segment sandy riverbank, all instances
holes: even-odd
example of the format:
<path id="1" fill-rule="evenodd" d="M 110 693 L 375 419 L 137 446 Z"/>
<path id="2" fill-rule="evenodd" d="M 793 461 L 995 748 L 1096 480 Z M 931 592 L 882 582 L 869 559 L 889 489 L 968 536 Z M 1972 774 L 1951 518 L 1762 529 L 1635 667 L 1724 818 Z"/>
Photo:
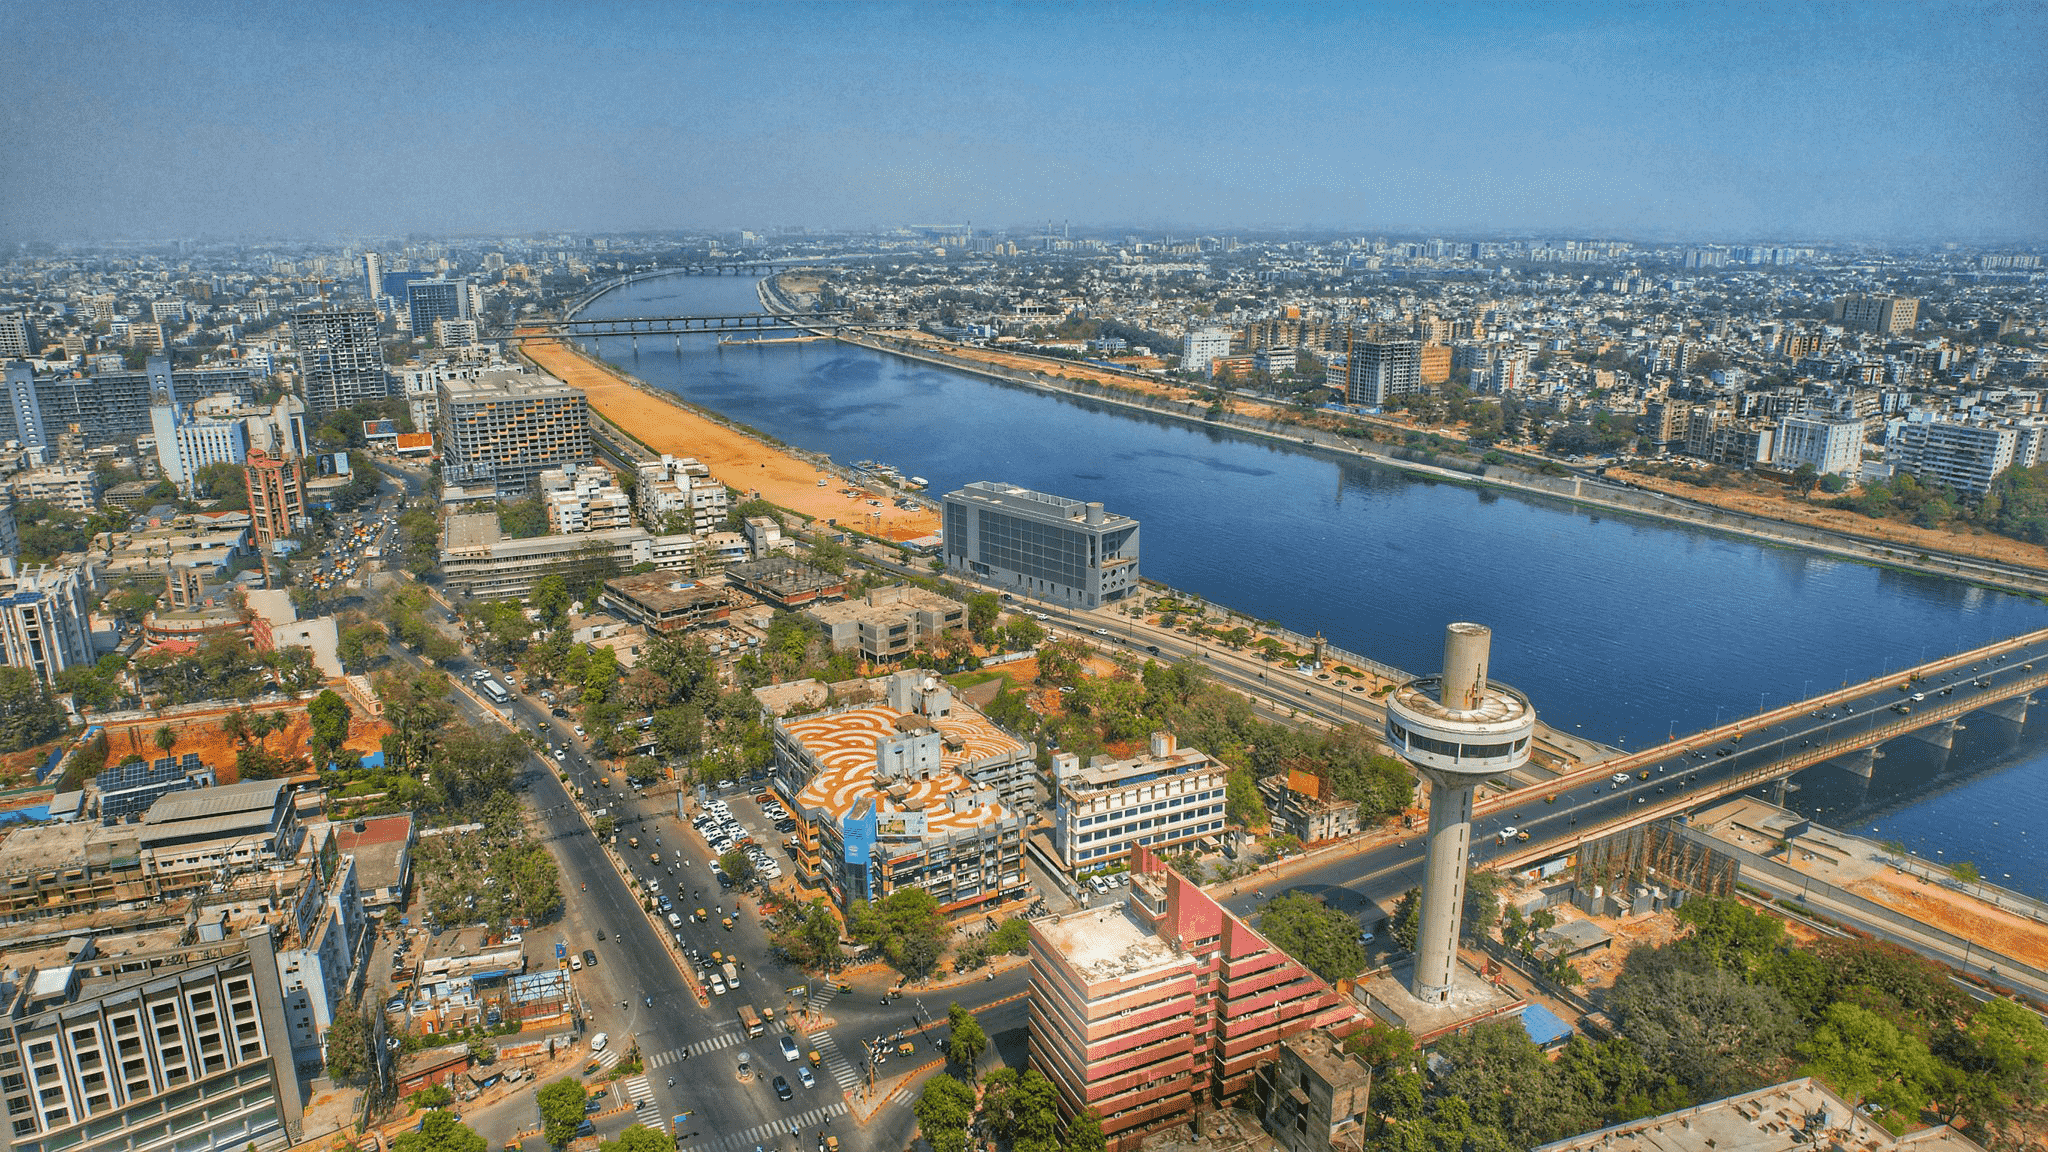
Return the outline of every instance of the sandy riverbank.
<path id="1" fill-rule="evenodd" d="M 1804 502 L 1789 494 L 1780 495 L 1726 488 L 1706 488 L 1622 468 L 1610 469 L 1609 477 L 1646 489 L 1739 513 L 1831 532 L 1854 539 L 1891 547 L 1964 556 L 2035 571 L 2048 569 L 2048 550 L 2011 538 L 1981 531 L 1924 528 L 1894 520 L 1873 519 L 1854 512 L 1829 507 L 1819 501 Z"/>
<path id="2" fill-rule="evenodd" d="M 808 459 L 707 418 L 677 402 L 634 385 L 612 369 L 557 341 L 525 343 L 522 350 L 545 371 L 584 391 L 594 411 L 656 452 L 692 457 L 704 463 L 718 480 L 741 493 L 757 493 L 769 502 L 817 520 L 835 520 L 841 525 L 900 542 L 939 532 L 939 515 L 921 506 L 913 511 L 898 508 L 880 491 L 844 496 L 840 490 L 851 486 L 842 477 L 819 468 Z M 866 502 L 880 500 L 879 509 Z"/>

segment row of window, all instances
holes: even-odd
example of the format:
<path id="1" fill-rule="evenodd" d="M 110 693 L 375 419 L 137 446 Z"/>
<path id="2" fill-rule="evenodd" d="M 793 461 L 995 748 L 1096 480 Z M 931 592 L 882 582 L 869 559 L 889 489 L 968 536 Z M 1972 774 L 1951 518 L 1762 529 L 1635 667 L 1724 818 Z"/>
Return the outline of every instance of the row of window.
<path id="1" fill-rule="evenodd" d="M 1522 750 L 1527 744 L 1527 737 L 1509 743 L 1469 744 L 1443 741 L 1409 732 L 1397 722 L 1390 719 L 1387 724 L 1390 734 L 1412 748 L 1440 755 L 1463 759 L 1497 759 Z"/>
<path id="2" fill-rule="evenodd" d="M 1149 845 L 1159 841 L 1182 839 L 1223 829 L 1224 821 L 1219 819 L 1169 832 L 1164 831 L 1143 836 L 1131 842 L 1107 844 L 1081 850 L 1077 858 L 1084 860 L 1121 853 L 1127 849 L 1130 843 Z"/>
<path id="3" fill-rule="evenodd" d="M 1150 803 L 1143 804 L 1134 810 L 1129 808 L 1114 812 L 1082 817 L 1077 826 L 1086 827 L 1115 820 L 1127 819 L 1133 815 L 1149 814 L 1157 810 L 1220 799 L 1223 795 L 1221 787 Z"/>
<path id="4" fill-rule="evenodd" d="M 1079 842 L 1086 843 L 1104 839 L 1117 839 L 1154 827 L 1195 818 L 1221 814 L 1225 806 L 1219 803 L 1140 819 L 1111 828 L 1082 833 L 1077 838 Z M 1147 805 L 1145 810 L 1149 811 L 1152 807 Z"/>

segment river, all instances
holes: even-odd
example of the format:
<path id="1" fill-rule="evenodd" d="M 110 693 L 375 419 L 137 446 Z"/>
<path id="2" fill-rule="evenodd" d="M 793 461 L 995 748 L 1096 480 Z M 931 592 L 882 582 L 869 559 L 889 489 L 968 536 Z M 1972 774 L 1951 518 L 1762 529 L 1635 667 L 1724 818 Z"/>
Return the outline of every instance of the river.
<path id="1" fill-rule="evenodd" d="M 1552 726 L 1631 749 L 1954 651 L 2048 625 L 2048 606 L 2027 598 L 1556 502 L 1411 479 L 1393 470 L 1031 391 L 834 342 L 738 347 L 696 337 L 599 340 L 599 354 L 640 378 L 786 441 L 844 462 L 873 458 L 928 479 L 935 494 L 975 480 L 1001 480 L 1105 505 L 1140 520 L 1144 575 L 1417 673 L 1437 670 L 1444 623 L 1472 619 L 1494 629 L 1493 673 L 1526 692 Z M 1949 752 L 1912 739 L 1893 743 L 1869 780 L 1825 764 L 1800 774 L 1790 803 L 1836 826 L 1898 840 L 1933 859 L 1976 861 L 1988 879 L 2048 898 L 2048 721 L 2018 727 L 1982 714 L 1970 718 Z M 673 276 L 627 286 L 595 301 L 585 318 L 757 312 L 752 279 Z"/>

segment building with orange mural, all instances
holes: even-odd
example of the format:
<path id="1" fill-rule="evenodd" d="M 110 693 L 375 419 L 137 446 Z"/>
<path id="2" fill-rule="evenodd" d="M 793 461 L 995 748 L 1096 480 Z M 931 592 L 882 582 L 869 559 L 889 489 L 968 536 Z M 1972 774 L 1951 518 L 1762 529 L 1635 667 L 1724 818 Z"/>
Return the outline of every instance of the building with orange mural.
<path id="1" fill-rule="evenodd" d="M 1030 815 L 1035 746 L 1001 729 L 924 672 L 904 672 L 885 679 L 886 701 L 847 707 L 775 722 L 777 789 L 798 825 L 798 870 L 805 883 L 826 889 L 842 908 L 860 900 L 878 900 L 903 887 L 925 888 L 949 915 L 965 916 L 1025 894 L 1021 844 Z"/>

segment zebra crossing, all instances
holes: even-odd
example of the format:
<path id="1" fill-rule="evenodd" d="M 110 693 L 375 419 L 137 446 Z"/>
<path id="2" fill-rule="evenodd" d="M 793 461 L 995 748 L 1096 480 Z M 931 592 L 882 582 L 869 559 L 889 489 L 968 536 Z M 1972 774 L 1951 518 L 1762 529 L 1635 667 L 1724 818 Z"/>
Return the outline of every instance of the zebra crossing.
<path id="1" fill-rule="evenodd" d="M 648 1077 L 644 1075 L 629 1077 L 621 1082 L 624 1094 L 635 1107 L 635 1122 L 663 1133 L 667 1132 L 666 1119 L 662 1110 L 655 1102 L 654 1094 Z"/>
<path id="2" fill-rule="evenodd" d="M 847 1114 L 849 1109 L 843 1100 L 828 1105 L 811 1109 L 782 1120 L 762 1124 L 740 1132 L 727 1134 L 710 1142 L 690 1145 L 679 1152 L 739 1152 L 765 1143 L 772 1137 L 786 1136 L 793 1127 L 800 1132 L 815 1129 L 834 1118 Z"/>
<path id="3" fill-rule="evenodd" d="M 670 1049 L 649 1057 L 647 1063 L 650 1069 L 665 1067 L 683 1060 L 686 1055 L 694 1057 L 738 1046 L 745 1038 L 742 1032 L 734 1031 L 701 1040 L 685 1046 Z"/>
<path id="4" fill-rule="evenodd" d="M 616 1048 L 608 1047 L 596 1055 L 593 1059 L 602 1071 L 607 1071 L 619 1063 L 621 1058 L 619 1052 Z"/>
<path id="5" fill-rule="evenodd" d="M 837 985 L 830 982 L 821 982 L 810 994 L 807 1001 L 808 1010 L 813 1014 L 821 1014 L 837 994 Z"/>
<path id="6" fill-rule="evenodd" d="M 843 1093 L 851 1094 L 861 1086 L 861 1074 L 838 1049 L 830 1032 L 817 1032 L 809 1035 L 807 1039 L 812 1047 L 817 1050 L 824 1060 L 826 1068 Z"/>

